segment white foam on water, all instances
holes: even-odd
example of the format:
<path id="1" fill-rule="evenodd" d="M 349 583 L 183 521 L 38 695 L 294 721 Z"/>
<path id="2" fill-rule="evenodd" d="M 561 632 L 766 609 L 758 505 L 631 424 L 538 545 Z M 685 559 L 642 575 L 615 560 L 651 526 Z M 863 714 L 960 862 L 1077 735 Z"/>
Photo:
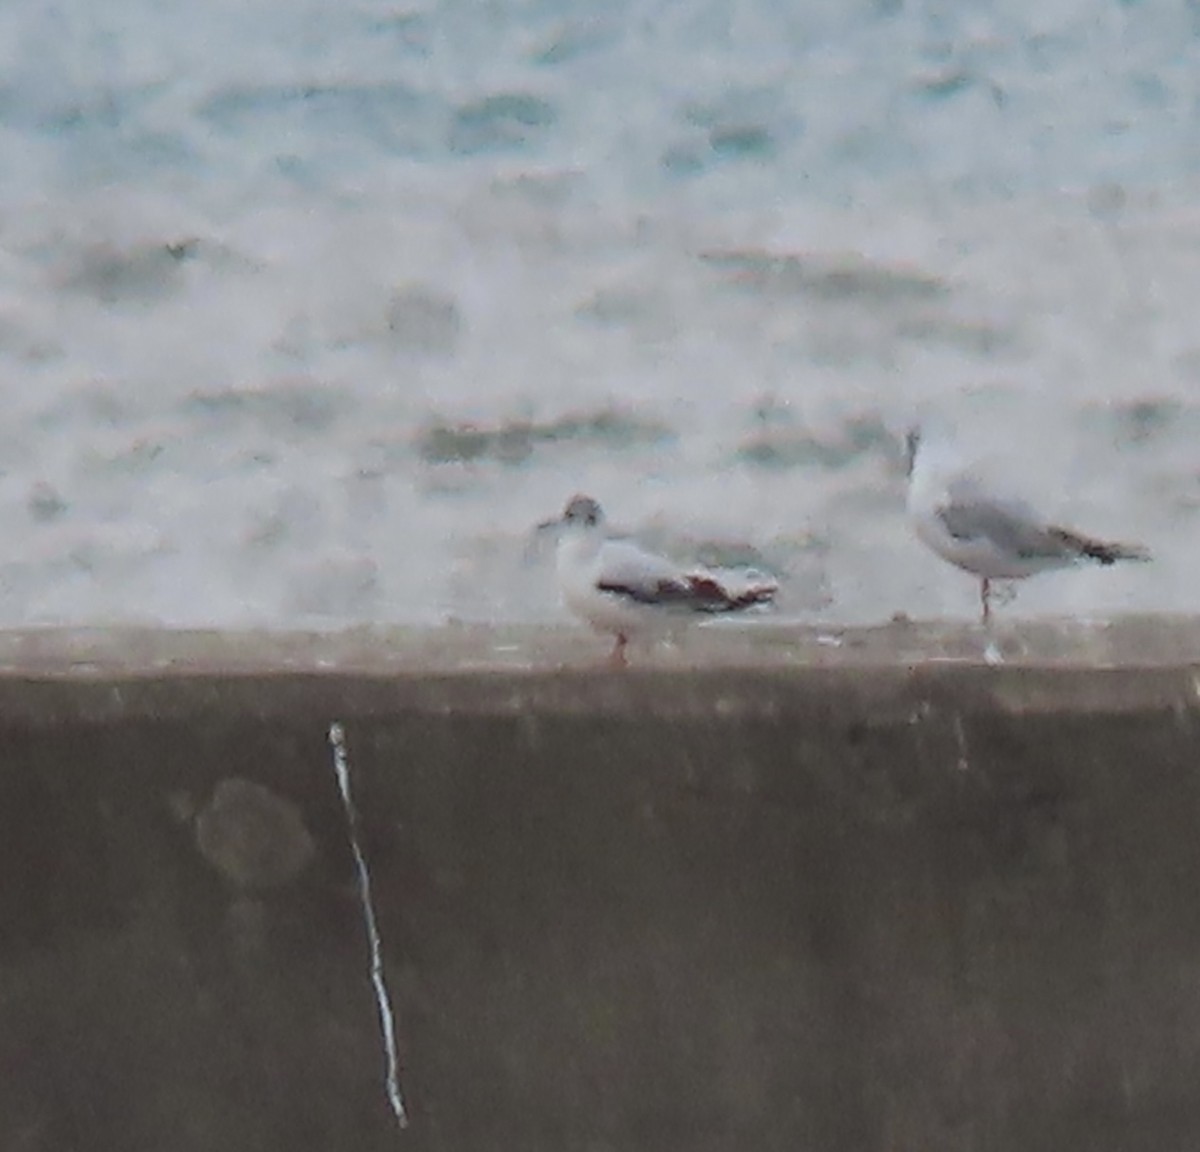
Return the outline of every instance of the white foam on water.
<path id="1" fill-rule="evenodd" d="M 216 3 L 197 13 L 136 0 L 102 6 L 17 0 L 0 13 L 0 137 L 7 173 L 0 199 L 0 624 L 147 621 L 199 626 L 561 619 L 546 572 L 523 561 L 529 527 L 586 490 L 631 527 L 757 550 L 785 580 L 785 605 L 842 623 L 974 611 L 971 582 L 928 557 L 905 528 L 898 438 L 916 415 L 953 418 L 1083 530 L 1148 542 L 1155 565 L 1029 582 L 1013 611 L 1028 613 L 1200 610 L 1198 460 L 1200 233 L 1191 107 L 1200 41 L 1184 6 L 1110 8 L 1067 0 L 933 11 L 922 5 L 817 3 L 786 11 L 768 0 L 625 0 L 591 16 L 552 0 L 509 13 L 459 4 Z"/>

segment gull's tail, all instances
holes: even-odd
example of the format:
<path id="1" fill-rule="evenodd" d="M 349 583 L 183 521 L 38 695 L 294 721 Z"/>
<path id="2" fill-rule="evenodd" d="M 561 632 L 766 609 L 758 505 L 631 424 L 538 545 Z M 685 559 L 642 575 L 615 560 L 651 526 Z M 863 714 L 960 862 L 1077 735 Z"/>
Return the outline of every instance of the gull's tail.
<path id="1" fill-rule="evenodd" d="M 756 570 L 717 570 L 687 574 L 685 580 L 694 608 L 709 612 L 733 612 L 771 603 L 779 589 L 778 581 Z"/>
<path id="2" fill-rule="evenodd" d="M 1053 528 L 1050 533 L 1066 547 L 1076 552 L 1082 557 L 1096 561 L 1106 566 L 1122 560 L 1145 562 L 1151 559 L 1151 553 L 1143 546 L 1104 541 L 1089 537 L 1062 528 Z"/>

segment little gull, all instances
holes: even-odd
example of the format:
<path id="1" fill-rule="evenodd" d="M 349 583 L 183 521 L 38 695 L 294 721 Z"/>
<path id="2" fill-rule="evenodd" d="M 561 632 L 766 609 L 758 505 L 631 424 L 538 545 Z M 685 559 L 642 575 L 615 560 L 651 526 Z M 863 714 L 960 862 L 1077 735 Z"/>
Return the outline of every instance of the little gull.
<path id="1" fill-rule="evenodd" d="M 610 657 L 612 664 L 624 668 L 629 637 L 655 627 L 655 622 L 729 613 L 772 602 L 779 583 L 755 570 L 720 570 L 698 567 L 682 567 L 664 557 L 644 551 L 631 541 L 610 537 L 605 530 L 603 510 L 595 500 L 579 494 L 569 501 L 561 517 L 541 524 L 538 529 L 559 528 L 556 563 L 559 586 L 566 607 L 597 631 L 614 635 L 615 645 Z"/>
<path id="2" fill-rule="evenodd" d="M 989 626 L 991 585 L 992 580 L 1014 580 L 1091 560 L 1107 567 L 1119 560 L 1149 560 L 1149 552 L 1141 546 L 1104 541 L 1049 523 L 1024 501 L 989 495 L 977 477 L 964 470 L 946 470 L 946 461 L 928 450 L 921 451 L 921 434 L 915 429 L 907 434 L 907 455 L 909 482 L 907 510 L 917 537 L 944 559 L 980 578 L 982 623 Z"/>

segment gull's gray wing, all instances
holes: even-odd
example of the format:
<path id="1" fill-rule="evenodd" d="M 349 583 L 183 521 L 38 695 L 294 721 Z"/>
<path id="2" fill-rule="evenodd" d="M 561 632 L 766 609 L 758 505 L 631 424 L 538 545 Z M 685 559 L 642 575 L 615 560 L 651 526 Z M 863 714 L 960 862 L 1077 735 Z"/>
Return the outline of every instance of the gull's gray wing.
<path id="1" fill-rule="evenodd" d="M 683 570 L 665 558 L 646 551 L 630 540 L 622 539 L 609 539 L 601 546 L 596 584 L 603 589 L 608 584 L 626 591 L 635 598 L 650 597 L 660 584 L 676 583 L 682 580 Z"/>
<path id="2" fill-rule="evenodd" d="M 628 541 L 611 539 L 602 547 L 596 585 L 598 590 L 636 603 L 706 612 L 726 612 L 769 601 L 778 589 L 775 582 L 766 578 L 742 581 L 737 588 L 714 572 L 688 571 L 664 558 L 644 551 Z"/>
<path id="3" fill-rule="evenodd" d="M 950 535 L 961 541 L 985 540 L 1008 555 L 1024 560 L 1068 559 L 1079 556 L 1080 551 L 1068 533 L 1046 523 L 1025 501 L 988 496 L 971 479 L 949 486 L 946 499 L 936 507 L 936 514 Z"/>

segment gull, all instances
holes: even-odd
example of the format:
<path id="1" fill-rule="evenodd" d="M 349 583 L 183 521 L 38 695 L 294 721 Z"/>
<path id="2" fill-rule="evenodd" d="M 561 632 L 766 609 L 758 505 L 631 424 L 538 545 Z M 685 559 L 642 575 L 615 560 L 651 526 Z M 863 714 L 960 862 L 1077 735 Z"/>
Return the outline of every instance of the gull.
<path id="1" fill-rule="evenodd" d="M 922 452 L 920 430 L 910 430 L 906 439 L 909 483 L 907 511 L 917 538 L 946 560 L 980 578 L 981 623 L 989 627 L 992 580 L 1016 580 L 1091 560 L 1107 567 L 1120 560 L 1145 561 L 1151 558 L 1145 547 L 1104 541 L 1049 522 L 1024 501 L 996 496 L 987 492 L 979 479 L 968 471 L 949 471 L 929 448 Z"/>
<path id="2" fill-rule="evenodd" d="M 609 661 L 618 668 L 626 665 L 626 647 L 631 636 L 654 627 L 659 622 L 731 613 L 772 602 L 779 583 L 754 569 L 732 570 L 680 566 L 664 557 L 647 552 L 628 540 L 610 537 L 606 532 L 604 514 L 598 502 L 586 495 L 577 495 L 569 501 L 561 517 L 539 524 L 539 529 L 559 529 L 556 569 L 562 599 L 567 608 L 598 632 L 612 634 L 615 642 Z"/>

